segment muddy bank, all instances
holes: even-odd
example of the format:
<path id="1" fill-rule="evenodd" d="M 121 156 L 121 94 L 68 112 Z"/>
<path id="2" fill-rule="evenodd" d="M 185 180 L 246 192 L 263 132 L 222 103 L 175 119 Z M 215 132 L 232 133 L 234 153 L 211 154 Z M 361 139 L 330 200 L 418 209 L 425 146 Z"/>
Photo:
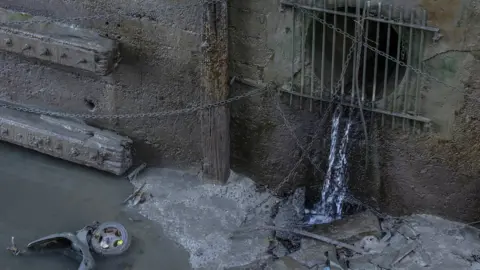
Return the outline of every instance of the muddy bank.
<path id="1" fill-rule="evenodd" d="M 114 270 L 125 269 L 149 269 L 156 265 L 169 265 L 169 269 L 182 270 L 189 270 L 188 253 L 164 235 L 160 226 L 121 206 L 122 201 L 131 193 L 132 187 L 124 178 L 116 177 L 46 156 L 14 146 L 0 143 L 0 173 L 1 177 L 0 186 L 0 247 L 6 247 L 10 242 L 10 237 L 14 235 L 19 246 L 39 237 L 62 231 L 74 231 L 95 220 L 102 221 L 114 220 L 123 223 L 133 236 L 132 245 L 127 255 L 116 258 L 98 259 L 98 269 Z M 0 253 L 0 269 L 46 269 L 76 269 L 77 263 L 60 255 L 52 255 L 25 257 L 15 257 L 3 249 Z"/>

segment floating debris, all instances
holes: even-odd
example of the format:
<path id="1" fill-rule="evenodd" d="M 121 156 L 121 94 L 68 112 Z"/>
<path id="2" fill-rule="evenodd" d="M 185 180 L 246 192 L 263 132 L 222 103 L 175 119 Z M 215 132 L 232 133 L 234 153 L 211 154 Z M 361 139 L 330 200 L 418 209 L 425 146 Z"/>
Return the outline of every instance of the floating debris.
<path id="1" fill-rule="evenodd" d="M 8 248 L 7 246 L 7 250 L 11 252 L 14 256 L 17 256 L 21 254 L 22 253 L 23 253 L 22 251 L 18 249 L 15 243 L 15 239 L 13 235 L 11 238 L 11 244 Z"/>
<path id="2" fill-rule="evenodd" d="M 133 170 L 127 177 L 127 178 L 129 181 L 133 181 L 139 174 L 139 173 L 145 169 L 147 165 L 146 163 L 142 163 L 142 164 Z"/>

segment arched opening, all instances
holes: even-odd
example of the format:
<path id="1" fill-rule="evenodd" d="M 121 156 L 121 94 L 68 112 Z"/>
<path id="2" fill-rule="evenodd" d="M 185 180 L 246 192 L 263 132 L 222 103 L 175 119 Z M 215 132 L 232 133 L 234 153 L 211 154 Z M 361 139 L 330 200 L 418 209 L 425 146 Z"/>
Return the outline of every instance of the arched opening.
<path id="1" fill-rule="evenodd" d="M 354 73 L 353 64 L 354 59 L 353 54 L 347 66 L 344 78 L 343 96 L 340 96 L 341 92 L 332 91 L 341 79 L 343 67 L 353 43 L 352 39 L 326 26 L 317 20 L 313 20 L 308 27 L 308 33 L 306 37 L 306 50 L 310 58 L 313 54 L 314 73 L 318 80 L 322 82 L 324 97 L 328 97 L 332 93 L 337 93 L 336 98 L 340 98 L 344 101 L 351 100 L 352 92 L 354 85 L 354 79 L 358 79 L 360 90 L 366 101 L 377 101 L 394 92 L 395 84 L 399 84 L 405 73 L 405 68 L 397 65 L 395 61 L 390 60 L 374 51 L 363 46 L 360 52 L 360 64 L 358 73 Z M 364 42 L 399 61 L 406 62 L 406 54 L 403 49 L 401 38 L 395 28 L 389 24 L 365 20 L 363 25 L 364 33 Z M 316 16 L 344 31 L 351 36 L 355 36 L 355 18 L 327 13 L 317 13 Z M 356 14 L 356 7 L 347 8 L 347 13 Z M 338 11 L 345 12 L 343 7 Z M 377 40 L 377 28 L 378 30 L 378 43 Z M 313 33 L 315 31 L 315 43 Z"/>

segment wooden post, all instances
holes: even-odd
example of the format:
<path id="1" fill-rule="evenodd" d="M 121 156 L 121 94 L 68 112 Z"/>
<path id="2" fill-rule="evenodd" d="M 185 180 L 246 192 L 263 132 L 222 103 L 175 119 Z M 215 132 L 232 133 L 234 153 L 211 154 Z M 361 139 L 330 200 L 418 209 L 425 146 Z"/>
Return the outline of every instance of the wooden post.
<path id="1" fill-rule="evenodd" d="M 218 102 L 227 99 L 229 94 L 228 63 L 228 31 L 227 0 L 216 0 L 205 4 L 203 19 L 202 52 L 203 56 L 202 71 L 203 104 L 208 104 Z M 224 184 L 228 179 L 230 172 L 230 136 L 229 132 L 230 118 L 228 104 L 201 111 L 201 129 L 203 152 L 203 162 L 202 167 L 204 180 L 215 183 Z"/>

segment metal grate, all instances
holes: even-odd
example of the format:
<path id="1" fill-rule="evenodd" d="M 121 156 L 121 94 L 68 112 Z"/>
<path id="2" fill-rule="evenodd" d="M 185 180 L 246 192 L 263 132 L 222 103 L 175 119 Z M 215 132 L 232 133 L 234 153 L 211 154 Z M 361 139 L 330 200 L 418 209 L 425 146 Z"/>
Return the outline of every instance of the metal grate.
<path id="1" fill-rule="evenodd" d="M 372 116 L 378 114 L 383 126 L 389 119 L 393 128 L 400 124 L 404 129 L 409 125 L 430 123 L 429 119 L 422 116 L 421 90 L 423 86 L 422 75 L 424 71 L 423 58 L 427 35 L 432 35 L 440 30 L 427 26 L 427 12 L 422 9 L 408 10 L 390 5 L 384 5 L 380 2 L 373 3 L 357 0 L 353 6 L 352 1 L 341 0 L 319 1 L 312 0 L 307 4 L 282 2 L 283 6 L 290 7 L 293 13 L 292 28 L 292 73 L 290 83 L 282 88 L 282 91 L 290 93 L 290 104 L 294 96 L 309 100 L 311 111 L 313 99 L 331 103 L 336 103 L 356 108 L 360 107 L 371 112 Z M 355 30 L 360 23 L 362 29 L 361 33 Z"/>

